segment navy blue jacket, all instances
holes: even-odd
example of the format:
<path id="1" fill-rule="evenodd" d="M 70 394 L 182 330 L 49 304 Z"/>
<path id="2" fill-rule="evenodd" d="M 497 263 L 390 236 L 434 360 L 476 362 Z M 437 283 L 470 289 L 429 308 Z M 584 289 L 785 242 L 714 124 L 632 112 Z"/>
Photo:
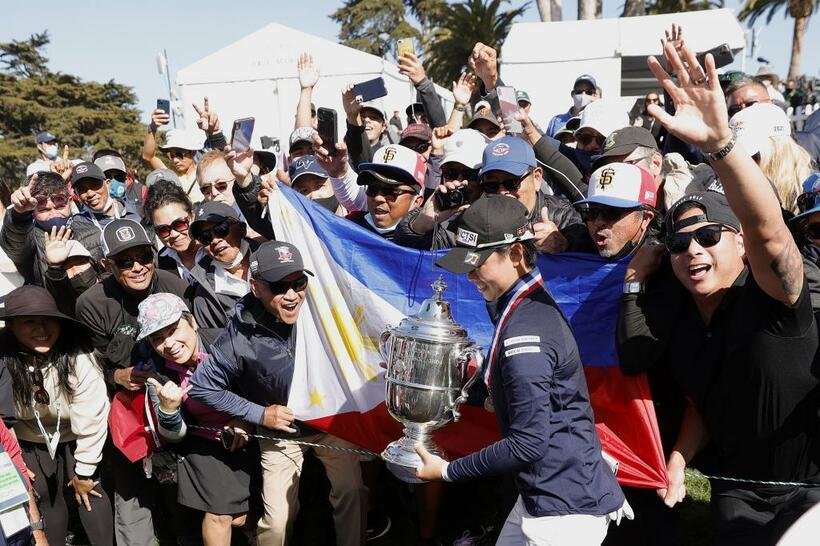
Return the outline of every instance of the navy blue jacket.
<path id="1" fill-rule="evenodd" d="M 510 314 L 498 336 L 497 358 L 491 369 L 490 393 L 503 439 L 477 452 L 449 463 L 447 478 L 453 481 L 510 473 L 514 473 L 517 487 L 528 513 L 535 517 L 571 514 L 604 515 L 620 509 L 624 502 L 624 497 L 614 475 L 601 456 L 601 445 L 596 431 L 585 378 L 577 346 L 568 322 L 549 293 L 541 285 L 527 295 Z M 534 270 L 518 280 L 508 292 L 496 301 L 487 303 L 490 317 L 497 326 L 501 314 L 517 289 L 538 273 Z"/>
<path id="2" fill-rule="evenodd" d="M 295 327 L 275 322 L 255 296 L 248 294 L 237 302 L 235 315 L 230 320 L 225 330 L 210 348 L 210 356 L 198 366 L 189 383 L 194 386 L 189 394 L 194 398 L 219 411 L 255 424 L 262 424 L 265 407 L 272 404 L 287 405 L 289 392 L 293 376 L 296 332 Z"/>

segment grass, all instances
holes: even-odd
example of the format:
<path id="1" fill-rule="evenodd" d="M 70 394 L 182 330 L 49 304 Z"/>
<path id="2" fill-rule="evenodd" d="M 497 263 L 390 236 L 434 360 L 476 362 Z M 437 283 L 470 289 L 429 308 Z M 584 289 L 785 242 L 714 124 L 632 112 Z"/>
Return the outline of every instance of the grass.
<path id="1" fill-rule="evenodd" d="M 706 546 L 712 543 L 710 504 L 711 489 L 709 481 L 698 472 L 687 468 L 685 474 L 685 481 L 687 496 L 681 508 L 681 520 L 685 546 Z"/>

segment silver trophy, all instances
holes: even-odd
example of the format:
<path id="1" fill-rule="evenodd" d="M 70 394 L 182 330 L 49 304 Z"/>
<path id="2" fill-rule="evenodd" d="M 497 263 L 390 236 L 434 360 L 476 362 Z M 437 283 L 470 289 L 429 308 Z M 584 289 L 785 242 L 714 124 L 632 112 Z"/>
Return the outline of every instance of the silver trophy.
<path id="1" fill-rule="evenodd" d="M 422 462 L 414 448 L 419 442 L 430 452 L 441 456 L 441 452 L 433 443 L 430 436 L 434 430 L 441 428 L 460 418 L 459 407 L 467 398 L 468 390 L 480 375 L 483 355 L 463 327 L 453 320 L 449 303 L 442 296 L 447 287 L 441 277 L 432 284 L 435 295 L 425 300 L 417 314 L 404 318 L 397 327 L 388 326 L 380 337 L 380 351 L 387 365 L 385 397 L 387 409 L 394 418 L 404 425 L 404 434 L 400 439 L 389 444 L 381 455 L 391 472 L 404 482 L 419 483 L 423 481 L 416 477 L 415 472 Z M 468 364 L 472 358 L 477 363 L 476 373 L 468 380 Z"/>

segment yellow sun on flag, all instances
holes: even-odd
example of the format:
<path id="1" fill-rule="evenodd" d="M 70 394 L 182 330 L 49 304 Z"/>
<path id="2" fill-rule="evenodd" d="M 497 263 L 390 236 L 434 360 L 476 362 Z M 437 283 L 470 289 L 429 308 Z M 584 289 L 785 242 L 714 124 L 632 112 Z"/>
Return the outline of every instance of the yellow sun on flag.
<path id="1" fill-rule="evenodd" d="M 318 389 L 313 389 L 310 393 L 310 407 L 316 406 L 320 408 L 324 409 L 324 401 L 327 397 L 320 393 Z"/>

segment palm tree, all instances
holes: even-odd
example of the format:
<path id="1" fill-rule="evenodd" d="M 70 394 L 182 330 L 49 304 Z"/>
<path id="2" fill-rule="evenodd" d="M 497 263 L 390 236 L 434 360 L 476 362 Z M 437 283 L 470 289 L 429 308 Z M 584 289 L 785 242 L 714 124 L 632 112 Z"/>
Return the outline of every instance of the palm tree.
<path id="1" fill-rule="evenodd" d="M 464 67 L 475 43 L 480 42 L 499 50 L 516 18 L 522 15 L 529 6 L 529 2 L 517 8 L 502 9 L 502 4 L 507 4 L 510 0 L 467 0 L 458 3 L 448 4 L 443 9 L 439 26 L 441 36 L 430 46 L 429 57 L 425 64 L 429 74 L 434 80 L 445 84 L 456 79 Z"/>
<path id="2" fill-rule="evenodd" d="M 789 79 L 797 77 L 799 71 L 803 45 L 803 40 L 808 21 L 816 7 L 820 6 L 820 0 L 747 0 L 738 16 L 740 20 L 748 20 L 752 26 L 759 17 L 766 15 L 766 23 L 770 23 L 775 13 L 782 8 L 787 8 L 789 15 L 795 19 L 792 43 L 791 59 L 788 74 Z"/>
<path id="3" fill-rule="evenodd" d="M 652 15 L 692 11 L 697 11 L 715 9 L 724 7 L 725 0 L 655 0 L 647 3 L 646 8 L 646 15 Z"/>

